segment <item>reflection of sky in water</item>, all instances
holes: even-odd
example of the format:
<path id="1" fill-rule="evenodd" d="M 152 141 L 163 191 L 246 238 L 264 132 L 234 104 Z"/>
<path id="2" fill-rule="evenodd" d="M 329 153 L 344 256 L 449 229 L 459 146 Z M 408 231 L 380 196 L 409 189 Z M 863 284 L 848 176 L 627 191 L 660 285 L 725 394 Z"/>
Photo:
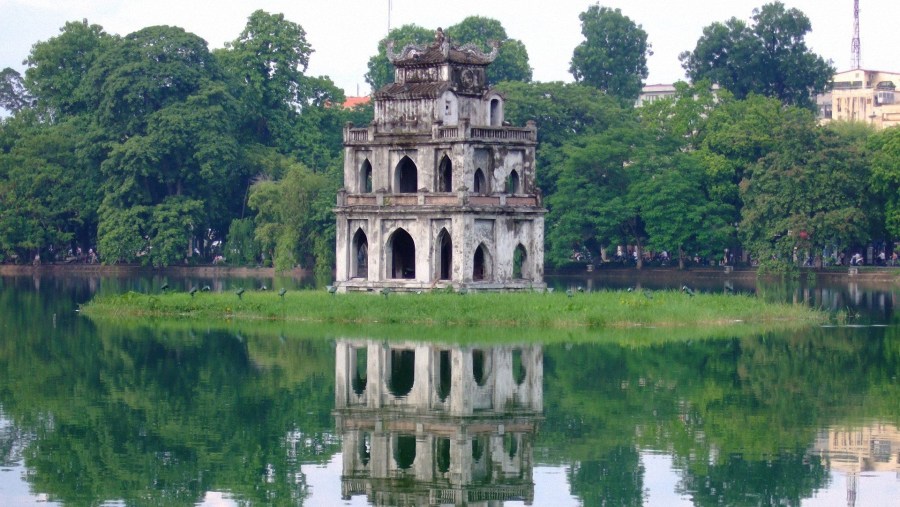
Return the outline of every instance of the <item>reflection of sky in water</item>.
<path id="1" fill-rule="evenodd" d="M 677 493 L 675 489 L 679 481 L 678 471 L 672 468 L 672 461 L 669 456 L 642 452 L 641 460 L 645 470 L 644 484 L 646 489 L 644 505 L 650 507 L 693 507 L 690 498 Z M 310 495 L 302 505 L 307 507 L 354 506 L 368 506 L 365 495 L 354 496 L 351 500 L 341 500 L 340 477 L 342 466 L 342 455 L 338 453 L 325 465 L 303 465 L 302 469 L 310 489 Z M 533 475 L 535 486 L 534 506 L 574 507 L 581 505 L 579 500 L 569 494 L 570 489 L 564 466 L 535 466 Z M 858 479 L 856 507 L 895 505 L 900 494 L 900 477 L 897 473 L 862 473 Z M 21 466 L 3 468 L 0 472 L 0 504 L 11 506 L 55 506 L 60 504 L 47 501 L 46 495 L 32 495 L 24 479 L 25 469 Z M 801 507 L 830 507 L 847 505 L 846 496 L 847 477 L 844 473 L 831 471 L 829 487 L 817 492 L 813 497 L 802 500 Z M 226 493 L 210 491 L 198 505 L 205 507 L 233 507 L 239 505 Z M 525 502 L 504 502 L 503 506 L 523 506 Z M 8 423 L 4 420 L 0 420 L 0 428 Z M 116 505 L 113 501 L 103 505 Z"/>
<path id="2" fill-rule="evenodd" d="M 678 471 L 672 468 L 672 460 L 670 456 L 651 453 L 642 453 L 641 460 L 645 470 L 645 506 L 674 507 L 694 507 L 688 496 L 675 492 L 680 478 Z M 303 505 L 308 507 L 349 506 L 367 506 L 366 496 L 362 495 L 354 496 L 351 500 L 341 501 L 339 479 L 342 467 L 342 454 L 336 454 L 326 466 L 308 465 L 302 467 L 310 489 L 310 496 Z M 535 466 L 533 475 L 535 486 L 534 506 L 574 507 L 581 505 L 580 500 L 571 495 L 567 477 L 567 466 Z M 892 473 L 865 473 L 859 477 L 856 507 L 862 507 L 890 505 L 900 494 L 900 476 Z M 802 507 L 829 507 L 846 505 L 846 476 L 840 472 L 831 472 L 830 486 L 802 502 Z M 503 506 L 525 506 L 524 501 L 504 502 Z M 227 505 L 215 503 L 207 503 L 203 505 Z"/>

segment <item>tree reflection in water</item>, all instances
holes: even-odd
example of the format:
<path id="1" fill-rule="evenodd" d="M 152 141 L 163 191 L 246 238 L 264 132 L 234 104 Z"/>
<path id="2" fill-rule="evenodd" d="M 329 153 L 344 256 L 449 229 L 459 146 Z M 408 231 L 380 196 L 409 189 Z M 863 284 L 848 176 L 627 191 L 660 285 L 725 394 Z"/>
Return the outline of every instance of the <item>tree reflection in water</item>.
<path id="1" fill-rule="evenodd" d="M 323 465 L 342 454 L 343 495 L 363 494 L 365 481 L 403 469 L 396 482 L 382 481 L 370 502 L 388 504 L 432 490 L 469 492 L 466 502 L 492 491 L 506 498 L 534 498 L 534 465 L 565 466 L 570 493 L 585 504 L 639 505 L 652 483 L 641 457 L 648 452 L 666 454 L 679 478 L 678 493 L 690 497 L 696 505 L 795 505 L 834 485 L 832 473 L 848 474 L 864 499 L 867 476 L 898 473 L 900 410 L 900 326 L 891 312 L 887 327 L 837 327 L 732 339 L 699 341 L 663 340 L 647 345 L 628 343 L 566 343 L 566 336 L 547 333 L 547 345 L 512 346 L 504 344 L 455 345 L 361 339 L 333 341 L 260 324 L 239 331 L 181 322 L 171 326 L 95 325 L 73 313 L 73 295 L 83 301 L 89 293 L 65 280 L 1 279 L 0 316 L 4 331 L 0 346 L 0 446 L 6 467 L 24 466 L 31 491 L 66 505 L 198 503 L 211 491 L 220 491 L 241 502 L 302 504 L 310 495 L 302 465 Z M 382 351 L 396 346 L 415 356 L 405 362 L 407 395 L 396 397 L 387 386 L 392 372 Z M 810 292 L 813 296 L 845 301 L 890 302 L 893 295 Z M 346 346 L 346 381 L 336 376 Z M 411 410 L 400 398 L 425 408 Z"/>

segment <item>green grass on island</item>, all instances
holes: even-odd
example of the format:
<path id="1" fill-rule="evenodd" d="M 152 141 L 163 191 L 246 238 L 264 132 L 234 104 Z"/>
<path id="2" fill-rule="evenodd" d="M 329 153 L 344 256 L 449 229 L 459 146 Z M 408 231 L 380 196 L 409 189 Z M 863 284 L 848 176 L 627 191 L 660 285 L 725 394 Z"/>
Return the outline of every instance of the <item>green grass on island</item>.
<path id="1" fill-rule="evenodd" d="M 198 292 L 192 297 L 188 293 L 144 294 L 132 292 L 116 295 L 97 297 L 82 308 L 82 312 L 94 320 L 165 320 L 240 321 L 266 320 L 329 325 L 413 325 L 431 326 L 552 329 L 655 328 L 703 328 L 748 325 L 780 328 L 824 324 L 836 316 L 801 304 L 771 303 L 750 295 L 704 294 L 689 295 L 678 291 L 618 291 L 576 292 L 571 297 L 565 293 L 471 293 L 464 295 L 442 292 L 415 294 L 393 293 L 386 297 L 376 293 L 329 294 L 325 291 L 288 291 L 283 298 L 272 292 L 245 292 L 240 298 L 232 292 L 210 293 Z"/>

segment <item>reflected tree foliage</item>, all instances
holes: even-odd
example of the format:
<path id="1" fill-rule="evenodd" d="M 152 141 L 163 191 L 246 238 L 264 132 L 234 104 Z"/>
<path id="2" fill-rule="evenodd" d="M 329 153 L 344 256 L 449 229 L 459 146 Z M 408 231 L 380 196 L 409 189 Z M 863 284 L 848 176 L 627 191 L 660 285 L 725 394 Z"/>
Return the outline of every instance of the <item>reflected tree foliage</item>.
<path id="1" fill-rule="evenodd" d="M 24 462 L 30 487 L 53 501 L 75 505 L 120 501 L 128 504 L 181 505 L 201 501 L 207 491 L 227 491 L 242 503 L 302 503 L 308 492 L 300 466 L 307 463 L 323 463 L 342 450 L 333 428 L 335 354 L 324 333 L 277 332 L 277 323 L 256 324 L 253 331 L 182 324 L 133 327 L 94 324 L 73 312 L 73 301 L 85 301 L 91 293 L 85 286 L 54 278 L 0 278 L 0 318 L 4 324 L 0 349 L 0 414 L 10 424 L 0 432 L 0 455 L 6 463 Z M 877 420 L 899 425 L 900 326 L 814 329 L 737 339 L 693 340 L 673 339 L 652 344 L 569 343 L 565 334 L 547 334 L 543 357 L 544 413 L 533 454 L 540 463 L 566 465 L 571 492 L 587 505 L 640 505 L 648 485 L 640 454 L 649 450 L 669 455 L 679 476 L 679 491 L 690 495 L 698 505 L 796 505 L 829 483 L 829 466 L 809 452 L 820 429 Z M 398 443 L 397 457 L 412 464 L 415 440 Z M 492 452 L 477 440 L 470 451 L 476 463 Z M 508 454 L 517 452 L 519 443 L 510 437 L 501 450 Z M 438 466 L 446 468 L 446 441 L 435 450 L 444 454 Z M 104 284 L 99 290 L 121 290 Z"/>
<path id="2" fill-rule="evenodd" d="M 640 502 L 642 487 L 637 456 L 613 482 L 619 490 L 596 484 L 617 459 L 624 460 L 628 449 L 647 449 L 671 454 L 681 477 L 681 488 L 699 499 L 697 505 L 795 505 L 829 483 L 828 466 L 808 454 L 819 428 L 868 420 L 900 421 L 895 377 L 900 361 L 897 332 L 877 327 L 866 332 L 850 329 L 813 329 L 786 335 L 774 334 L 744 339 L 676 342 L 627 350 L 617 345 L 595 344 L 545 348 L 545 422 L 539 435 L 538 448 L 552 461 L 569 464 L 573 492 L 592 505 L 625 505 L 629 501 Z"/>
<path id="3" fill-rule="evenodd" d="M 67 505 L 93 505 L 117 499 L 129 504 L 180 505 L 201 501 L 207 491 L 228 491 L 237 499 L 251 503 L 301 503 L 307 492 L 300 464 L 323 462 L 340 448 L 332 434 L 330 412 L 334 392 L 328 388 L 333 372 L 333 356 L 326 342 L 282 341 L 275 337 L 264 338 L 219 332 L 141 328 L 97 329 L 86 320 L 73 317 L 70 300 L 46 306 L 51 299 L 5 285 L 0 292 L 0 311 L 5 322 L 28 320 L 0 343 L 0 408 L 24 443 L 23 456 L 31 488 Z"/>

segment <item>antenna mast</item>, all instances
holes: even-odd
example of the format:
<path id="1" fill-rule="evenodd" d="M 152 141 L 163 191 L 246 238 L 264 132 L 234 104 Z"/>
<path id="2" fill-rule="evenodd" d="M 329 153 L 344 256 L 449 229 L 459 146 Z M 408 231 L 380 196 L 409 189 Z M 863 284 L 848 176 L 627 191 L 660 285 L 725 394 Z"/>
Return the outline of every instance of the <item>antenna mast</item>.
<path id="1" fill-rule="evenodd" d="M 851 69 L 860 69 L 861 67 L 860 30 L 859 25 L 859 0 L 854 0 L 854 33 L 851 45 Z"/>
<path id="2" fill-rule="evenodd" d="M 391 18 L 392 4 L 392 0 L 388 0 L 388 8 L 387 25 L 388 33 L 390 33 L 391 27 Z"/>

